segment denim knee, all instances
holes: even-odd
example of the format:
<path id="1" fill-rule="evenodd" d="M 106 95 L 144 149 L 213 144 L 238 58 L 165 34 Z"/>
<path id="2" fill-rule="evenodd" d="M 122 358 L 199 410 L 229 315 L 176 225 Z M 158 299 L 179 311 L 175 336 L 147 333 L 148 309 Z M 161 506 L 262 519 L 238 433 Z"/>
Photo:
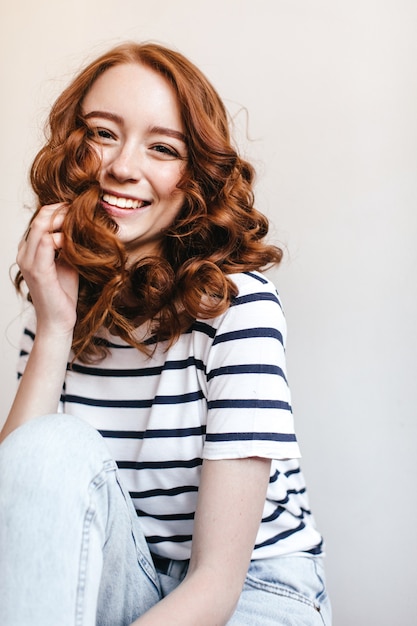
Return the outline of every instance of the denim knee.
<path id="1" fill-rule="evenodd" d="M 108 451 L 104 440 L 96 430 L 78 418 L 69 415 L 57 414 L 36 418 L 12 432 L 0 446 L 0 553 L 4 567 L 0 568 L 0 623 L 14 623 L 20 626 L 30 623 L 49 625 L 61 623 L 62 615 L 76 615 L 78 623 L 96 623 L 96 615 L 101 614 L 100 624 L 131 623 L 159 599 L 159 587 L 143 533 L 133 531 L 137 521 L 131 502 L 119 483 L 116 464 Z"/>
<path id="2" fill-rule="evenodd" d="M 16 429 L 6 438 L 0 446 L 0 462 L 6 474 L 11 473 L 11 468 L 17 466 L 19 473 L 25 470 L 28 475 L 47 464 L 50 471 L 55 464 L 57 469 L 64 468 L 69 464 L 74 467 L 77 461 L 84 461 L 91 464 L 99 459 L 102 464 L 104 458 L 110 459 L 111 455 L 107 450 L 104 440 L 95 429 L 81 419 L 74 416 L 63 414 L 51 414 L 34 418 Z"/>

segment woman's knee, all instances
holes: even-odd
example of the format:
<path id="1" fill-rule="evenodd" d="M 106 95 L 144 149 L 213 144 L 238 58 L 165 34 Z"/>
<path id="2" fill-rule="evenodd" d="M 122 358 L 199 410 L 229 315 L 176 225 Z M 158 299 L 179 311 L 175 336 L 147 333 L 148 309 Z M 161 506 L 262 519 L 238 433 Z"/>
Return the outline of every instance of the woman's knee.
<path id="1" fill-rule="evenodd" d="M 70 415 L 62 414 L 52 414 L 35 418 L 16 429 L 6 438 L 0 446 L 0 475 L 19 476 L 21 480 L 24 475 L 29 479 L 37 474 L 46 472 L 52 477 L 68 470 L 77 471 L 77 467 L 88 466 L 89 473 L 102 465 L 104 460 L 111 460 L 103 439 L 95 429 L 81 419 Z"/>

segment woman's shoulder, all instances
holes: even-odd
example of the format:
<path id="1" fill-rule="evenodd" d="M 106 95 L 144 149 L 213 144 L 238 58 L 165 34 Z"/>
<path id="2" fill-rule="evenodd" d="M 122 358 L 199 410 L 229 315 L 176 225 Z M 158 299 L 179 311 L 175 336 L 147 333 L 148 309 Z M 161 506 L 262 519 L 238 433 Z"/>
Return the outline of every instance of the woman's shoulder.
<path id="1" fill-rule="evenodd" d="M 265 275 L 258 271 L 250 271 L 240 273 L 232 274 L 229 276 L 236 286 L 238 290 L 238 293 L 233 302 L 239 302 L 243 298 L 248 298 L 252 296 L 255 299 L 264 300 L 266 299 L 277 302 L 282 309 L 280 297 L 277 289 L 274 283 Z"/>
<path id="2" fill-rule="evenodd" d="M 263 328 L 279 329 L 281 337 L 286 334 L 286 323 L 279 295 L 273 282 L 263 274 L 257 271 L 244 272 L 228 275 L 237 288 L 237 293 L 231 302 L 229 307 L 222 315 L 209 319 L 198 319 L 193 325 L 194 330 L 203 331 L 214 340 L 219 333 L 232 332 L 250 328 L 255 329 Z"/>

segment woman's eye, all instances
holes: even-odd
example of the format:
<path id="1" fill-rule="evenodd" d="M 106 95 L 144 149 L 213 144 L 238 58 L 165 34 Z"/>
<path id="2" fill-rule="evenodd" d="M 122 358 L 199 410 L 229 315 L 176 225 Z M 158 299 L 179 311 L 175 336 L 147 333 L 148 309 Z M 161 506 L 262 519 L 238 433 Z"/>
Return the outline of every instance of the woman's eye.
<path id="1" fill-rule="evenodd" d="M 109 131 L 105 129 L 101 128 L 90 128 L 89 132 L 89 136 L 97 140 L 110 140 L 114 139 L 114 135 Z"/>
<path id="2" fill-rule="evenodd" d="M 172 148 L 162 144 L 157 144 L 152 147 L 152 151 L 153 150 L 161 154 L 161 155 L 165 155 L 174 158 L 178 158 L 179 156 L 178 152 Z"/>
<path id="3" fill-rule="evenodd" d="M 96 131 L 96 135 L 101 138 L 104 139 L 113 139 L 113 134 L 109 131 L 105 129 L 97 129 Z"/>

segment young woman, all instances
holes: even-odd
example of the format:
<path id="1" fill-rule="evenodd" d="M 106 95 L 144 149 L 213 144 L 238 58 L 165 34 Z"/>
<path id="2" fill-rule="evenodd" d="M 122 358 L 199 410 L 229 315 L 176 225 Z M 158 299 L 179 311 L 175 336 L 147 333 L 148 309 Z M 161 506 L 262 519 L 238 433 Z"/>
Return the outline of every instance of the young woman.
<path id="1" fill-rule="evenodd" d="M 259 271 L 281 260 L 281 250 L 265 243 L 268 221 L 253 207 L 253 168 L 232 148 L 225 109 L 215 90 L 197 68 L 177 52 L 152 44 L 127 44 L 115 48 L 88 66 L 59 97 L 50 114 L 48 141 L 34 161 L 30 180 L 40 202 L 18 250 L 16 285 L 32 303 L 22 342 L 19 389 L 3 430 L 0 451 L 0 622 L 3 626 L 206 625 L 331 624 L 322 563 L 322 541 L 311 516 L 299 463 L 285 368 L 285 323 L 277 290 Z"/>

